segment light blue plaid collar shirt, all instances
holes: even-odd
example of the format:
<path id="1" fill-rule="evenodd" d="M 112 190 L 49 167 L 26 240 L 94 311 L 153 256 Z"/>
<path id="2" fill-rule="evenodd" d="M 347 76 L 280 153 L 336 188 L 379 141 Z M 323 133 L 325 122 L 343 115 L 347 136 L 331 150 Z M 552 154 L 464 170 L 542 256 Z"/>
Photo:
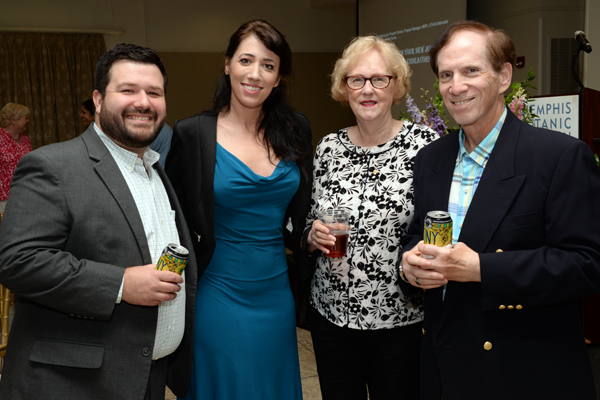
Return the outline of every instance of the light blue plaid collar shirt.
<path id="1" fill-rule="evenodd" d="M 94 124 L 95 131 L 106 146 L 119 168 L 129 188 L 137 207 L 143 225 L 152 259 L 152 263 L 156 263 L 167 244 L 172 243 L 179 244 L 179 238 L 175 220 L 175 213 L 171 208 L 170 201 L 162 181 L 153 166 L 159 159 L 159 154 L 148 148 L 140 159 L 137 154 L 122 148 L 115 143 Z M 182 339 L 185 326 L 185 284 L 181 284 L 181 289 L 174 300 L 160 303 L 158 310 L 158 317 L 153 354 L 154 360 L 167 356 L 176 350 Z M 122 287 L 116 302 L 121 302 Z"/>
<path id="2" fill-rule="evenodd" d="M 453 236 L 452 240 L 453 244 L 457 243 L 465 217 L 482 175 L 498 137 L 508 112 L 505 106 L 504 112 L 495 126 L 482 142 L 469 154 L 464 145 L 465 134 L 461 127 L 459 135 L 459 149 L 454 171 L 449 198 L 448 209 L 453 222 Z"/>

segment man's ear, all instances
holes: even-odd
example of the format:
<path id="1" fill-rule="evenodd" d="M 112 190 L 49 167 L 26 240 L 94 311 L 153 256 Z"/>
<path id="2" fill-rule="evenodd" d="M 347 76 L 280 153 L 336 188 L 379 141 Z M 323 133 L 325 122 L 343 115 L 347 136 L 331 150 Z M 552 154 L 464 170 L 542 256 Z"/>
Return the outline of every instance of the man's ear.
<path id="1" fill-rule="evenodd" d="M 98 90 L 94 90 L 92 98 L 95 106 L 95 113 L 94 118 L 97 125 L 99 125 L 98 120 L 100 114 L 102 102 L 103 100 L 102 95 Z"/>
<path id="2" fill-rule="evenodd" d="M 101 108 L 102 101 L 103 99 L 101 94 L 98 90 L 94 90 L 93 95 L 93 100 L 95 107 L 95 114 L 97 114 L 100 112 Z"/>
<path id="3" fill-rule="evenodd" d="M 500 84 L 500 93 L 503 94 L 509 88 L 511 84 L 513 71 L 513 67 L 511 63 L 505 62 L 499 74 L 501 79 Z"/>

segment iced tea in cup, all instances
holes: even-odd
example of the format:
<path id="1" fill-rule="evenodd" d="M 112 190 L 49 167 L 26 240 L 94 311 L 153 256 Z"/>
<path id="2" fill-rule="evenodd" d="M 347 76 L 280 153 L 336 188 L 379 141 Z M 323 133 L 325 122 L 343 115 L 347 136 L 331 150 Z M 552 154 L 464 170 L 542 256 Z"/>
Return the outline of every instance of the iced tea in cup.
<path id="1" fill-rule="evenodd" d="M 326 210 L 323 210 L 318 213 L 319 220 L 325 224 L 330 230 L 331 235 L 335 236 L 336 240 L 334 246 L 324 246 L 329 250 L 329 254 L 326 254 L 327 257 L 336 258 L 345 256 L 347 253 L 347 249 L 349 230 L 349 220 L 350 214 L 348 211 L 333 209 Z"/>

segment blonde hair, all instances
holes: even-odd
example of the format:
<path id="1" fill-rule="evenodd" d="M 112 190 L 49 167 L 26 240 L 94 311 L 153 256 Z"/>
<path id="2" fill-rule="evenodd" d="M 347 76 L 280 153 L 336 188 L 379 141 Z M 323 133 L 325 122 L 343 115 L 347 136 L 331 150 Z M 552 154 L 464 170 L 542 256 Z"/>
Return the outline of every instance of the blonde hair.
<path id="1" fill-rule="evenodd" d="M 397 80 L 397 84 L 394 85 L 393 102 L 397 103 L 404 98 L 406 94 L 410 91 L 410 77 L 412 73 L 408 64 L 396 46 L 392 43 L 373 35 L 358 37 L 354 38 L 351 42 L 345 49 L 341 57 L 336 62 L 331 78 L 332 82 L 331 93 L 332 98 L 337 101 L 348 104 L 348 89 L 345 79 L 349 71 L 358 60 L 368 52 L 373 49 L 378 51 Z"/>
<path id="2" fill-rule="evenodd" d="M 11 123 L 11 119 L 18 120 L 29 115 L 30 111 L 28 107 L 19 104 L 13 103 L 7 103 L 0 112 L 0 126 L 3 128 L 9 126 Z"/>

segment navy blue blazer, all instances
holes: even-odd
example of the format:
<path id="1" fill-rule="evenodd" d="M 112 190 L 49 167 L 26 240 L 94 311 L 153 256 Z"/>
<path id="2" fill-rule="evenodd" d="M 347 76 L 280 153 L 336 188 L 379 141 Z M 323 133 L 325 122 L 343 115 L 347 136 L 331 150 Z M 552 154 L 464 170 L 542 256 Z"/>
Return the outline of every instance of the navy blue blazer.
<path id="1" fill-rule="evenodd" d="M 444 300 L 441 288 L 425 291 L 424 339 L 422 343 L 421 382 L 422 398 L 439 400 L 443 392 L 445 400 L 466 399 L 596 399 L 591 371 L 578 312 L 578 298 L 600 291 L 600 172 L 588 145 L 562 133 L 536 128 L 522 122 L 509 111 L 466 216 L 458 239 L 480 254 L 481 283 L 449 282 Z M 414 174 L 415 212 L 408 234 L 403 241 L 405 251 L 412 248 L 423 238 L 423 218 L 429 210 L 447 210 L 452 177 L 458 150 L 458 130 L 426 146 L 416 157 Z M 413 289 L 405 287 L 407 293 Z"/>

